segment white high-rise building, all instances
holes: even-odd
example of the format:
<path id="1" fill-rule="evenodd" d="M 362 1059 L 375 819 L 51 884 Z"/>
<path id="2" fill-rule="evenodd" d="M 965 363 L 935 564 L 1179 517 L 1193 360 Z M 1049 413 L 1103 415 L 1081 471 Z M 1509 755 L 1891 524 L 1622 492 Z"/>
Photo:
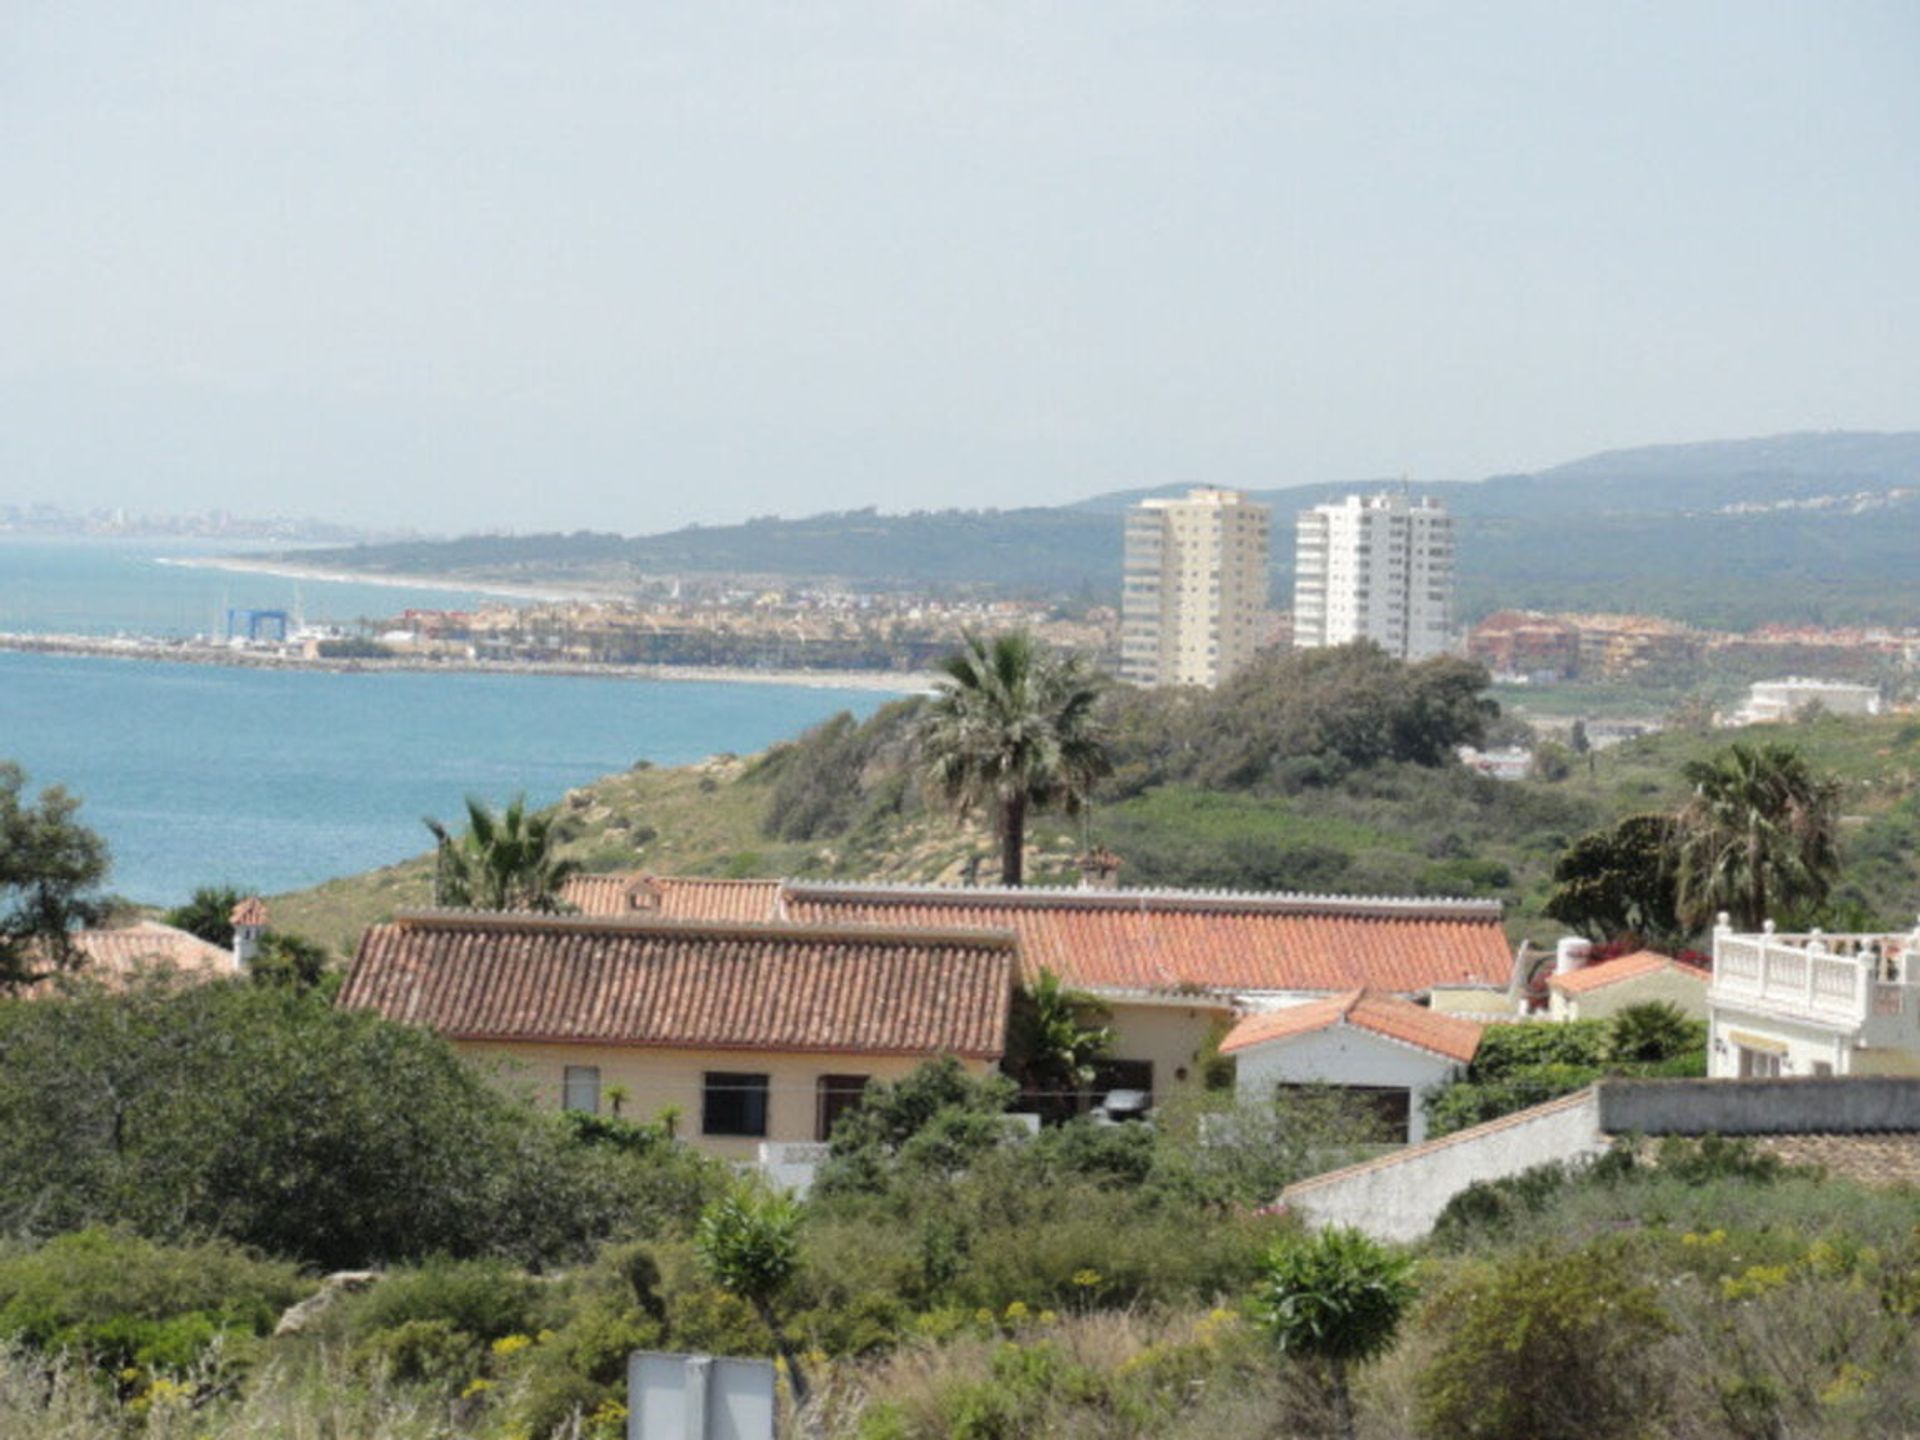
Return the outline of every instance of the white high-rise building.
<path id="1" fill-rule="evenodd" d="M 1147 499 L 1126 516 L 1121 677 L 1140 685 L 1217 685 L 1251 658 L 1260 640 L 1262 615 L 1268 603 L 1270 510 L 1234 490 L 1195 488 L 1183 499 Z"/>
<path id="2" fill-rule="evenodd" d="M 1396 658 L 1415 661 L 1450 652 L 1453 640 L 1452 613 L 1454 546 L 1452 517 L 1432 499 L 1413 500 L 1401 492 L 1368 496 L 1354 495 L 1301 512 L 1298 518 L 1293 644 L 1301 649 L 1335 646 L 1371 639 Z"/>

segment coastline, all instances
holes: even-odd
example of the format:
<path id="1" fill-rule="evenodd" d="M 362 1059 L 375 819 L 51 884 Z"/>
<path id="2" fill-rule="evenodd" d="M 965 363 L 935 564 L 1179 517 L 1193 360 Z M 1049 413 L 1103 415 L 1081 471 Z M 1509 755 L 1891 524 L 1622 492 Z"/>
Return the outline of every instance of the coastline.
<path id="1" fill-rule="evenodd" d="M 594 601 L 620 598 L 622 592 L 611 588 L 539 586 L 497 581 L 476 581 L 442 575 L 371 572 L 300 565 L 296 562 L 232 556 L 189 556 L 157 559 L 158 564 L 183 568 L 216 570 L 259 575 L 304 582 L 353 584 L 385 588 L 454 591 L 532 602 Z"/>
<path id="2" fill-rule="evenodd" d="M 642 682 L 695 682 L 772 685 L 910 695 L 932 693 L 935 676 L 925 673 L 861 670 L 771 670 L 724 667 L 598 664 L 583 662 L 391 659 L 312 659 L 187 641 L 29 633 L 0 633 L 0 652 L 161 663 L 209 665 L 233 668 L 349 674 L 407 673 L 569 677 Z"/>

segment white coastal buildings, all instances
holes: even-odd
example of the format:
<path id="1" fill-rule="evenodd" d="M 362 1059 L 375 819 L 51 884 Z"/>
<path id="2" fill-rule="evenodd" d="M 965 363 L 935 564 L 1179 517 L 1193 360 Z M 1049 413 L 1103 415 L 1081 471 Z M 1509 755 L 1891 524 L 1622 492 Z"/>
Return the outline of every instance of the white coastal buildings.
<path id="1" fill-rule="evenodd" d="M 1297 521 L 1294 646 L 1303 650 L 1371 640 L 1397 658 L 1415 661 L 1450 652 L 1453 647 L 1454 538 L 1452 517 L 1436 501 L 1388 493 L 1369 496 L 1357 495 L 1302 511 Z"/>
<path id="2" fill-rule="evenodd" d="M 1747 701 L 1731 718 L 1731 724 L 1742 725 L 1791 721 L 1816 706 L 1830 714 L 1848 716 L 1878 715 L 1881 710 L 1881 695 L 1877 686 L 1791 677 L 1783 679 L 1752 683 Z"/>
<path id="3" fill-rule="evenodd" d="M 1196 487 L 1183 499 L 1148 498 L 1128 512 L 1125 539 L 1121 676 L 1140 685 L 1217 685 L 1252 658 L 1261 638 L 1261 621 L 1268 599 L 1270 510 L 1233 490 Z"/>
<path id="4" fill-rule="evenodd" d="M 1786 934 L 1767 926 L 1760 934 L 1735 934 L 1722 916 L 1714 934 L 1714 970 L 1707 996 L 1709 1016 L 1709 1075 L 1713 1078 L 1753 1078 L 1920 1074 L 1920 929 L 1904 934 Z"/>

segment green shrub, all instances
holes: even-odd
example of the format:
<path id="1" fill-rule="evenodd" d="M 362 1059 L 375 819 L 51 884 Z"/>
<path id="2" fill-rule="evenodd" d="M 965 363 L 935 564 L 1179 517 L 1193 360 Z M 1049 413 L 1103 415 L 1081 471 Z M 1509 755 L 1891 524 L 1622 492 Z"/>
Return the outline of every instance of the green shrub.
<path id="1" fill-rule="evenodd" d="M 1666 1001 L 1649 1001 L 1624 1007 L 1609 1020 L 1608 1058 L 1614 1061 L 1632 1063 L 1656 1063 L 1670 1060 L 1689 1052 L 1705 1052 L 1705 1022 L 1691 1020 L 1676 1006 Z"/>
<path id="2" fill-rule="evenodd" d="M 1533 1072 L 1544 1066 L 1599 1068 L 1611 1058 L 1612 1028 L 1607 1020 L 1579 1020 L 1555 1023 L 1545 1021 L 1488 1026 L 1466 1077 L 1472 1082 L 1487 1083 L 1511 1079 L 1519 1072 Z"/>
<path id="3" fill-rule="evenodd" d="M 1571 1252 L 1541 1250 L 1472 1265 L 1436 1296 L 1421 1319 L 1437 1346 L 1417 1380 L 1419 1428 L 1433 1440 L 1612 1440 L 1651 1434 L 1666 1405 L 1668 1380 L 1651 1352 L 1673 1327 L 1653 1288 L 1635 1279 L 1616 1253 L 1599 1246 Z"/>
<path id="4" fill-rule="evenodd" d="M 362 1335 L 424 1322 L 443 1323 L 449 1328 L 480 1341 L 490 1341 L 514 1334 L 529 1334 L 540 1328 L 541 1283 L 499 1260 L 459 1261 L 435 1259 L 417 1268 L 395 1270 L 343 1309 L 351 1332 Z"/>
<path id="5" fill-rule="evenodd" d="M 232 1245 L 218 1242 L 167 1248 L 125 1233 L 93 1229 L 57 1237 L 41 1246 L 0 1258 L 0 1337 L 47 1351 L 74 1350 L 110 1371 L 133 1367 L 177 1371 L 192 1366 L 216 1339 L 259 1336 L 269 1332 L 281 1313 L 313 1288 L 292 1266 L 261 1260 Z"/>
<path id="6" fill-rule="evenodd" d="M 477 1337 L 442 1319 L 412 1319 L 375 1332 L 353 1350 L 353 1363 L 358 1367 L 391 1382 L 457 1388 L 473 1378 L 482 1361 L 483 1345 Z"/>
<path id="7" fill-rule="evenodd" d="M 721 1167 L 680 1152 L 636 1156 L 572 1142 L 562 1122 L 513 1099 L 430 1031 L 335 1007 L 315 992 L 218 982 L 188 989 L 149 987 L 122 994 L 94 990 L 0 1008 L 0 1233 L 51 1234 L 92 1224 L 118 1224 L 162 1240 L 212 1233 L 325 1269 L 361 1268 L 437 1254 L 499 1254 L 538 1264 L 582 1254 L 610 1233 L 685 1221 L 687 1201 L 704 1193 Z"/>

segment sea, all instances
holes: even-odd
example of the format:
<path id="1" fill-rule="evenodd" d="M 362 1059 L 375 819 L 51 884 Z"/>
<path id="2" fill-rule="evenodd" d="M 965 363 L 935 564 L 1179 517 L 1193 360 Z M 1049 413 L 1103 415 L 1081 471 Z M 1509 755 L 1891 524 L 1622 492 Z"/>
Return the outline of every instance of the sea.
<path id="1" fill-rule="evenodd" d="M 522 792 L 535 807 L 554 802 L 573 786 L 644 761 L 673 766 L 722 752 L 751 753 L 844 710 L 863 717 L 891 697 L 873 689 L 743 682 L 452 673 L 279 671 L 152 661 L 0 652 L 0 757 L 27 770 L 30 791 L 56 783 L 82 799 L 78 818 L 105 838 L 114 860 L 108 889 L 142 903 L 175 904 L 203 884 L 274 894 L 396 861 L 426 849 L 425 816 L 456 821 L 469 794 L 499 805 Z M 313 623 L 395 615 L 404 608 L 462 608 L 486 598 L 472 591 L 284 578 L 181 565 L 235 548 L 193 541 L 0 538 L 0 633 L 187 636 L 219 633 L 228 608 L 287 609 Z"/>

